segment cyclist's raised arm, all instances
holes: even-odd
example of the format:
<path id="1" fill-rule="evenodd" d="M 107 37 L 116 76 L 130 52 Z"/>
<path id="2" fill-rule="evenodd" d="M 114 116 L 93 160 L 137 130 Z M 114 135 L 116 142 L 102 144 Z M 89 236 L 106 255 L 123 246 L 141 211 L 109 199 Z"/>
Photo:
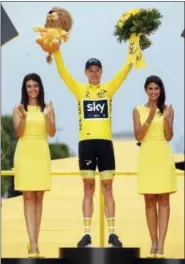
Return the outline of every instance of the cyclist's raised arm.
<path id="1" fill-rule="evenodd" d="M 106 83 L 106 86 L 107 84 L 109 94 L 113 95 L 120 87 L 122 83 L 123 83 L 126 78 L 132 67 L 132 63 L 127 60 L 125 64 L 122 67 L 117 73 L 112 80 Z"/>
<path id="2" fill-rule="evenodd" d="M 75 96 L 78 96 L 80 92 L 79 85 L 80 87 L 80 83 L 73 78 L 73 77 L 66 67 L 63 60 L 60 50 L 59 50 L 54 53 L 54 57 L 59 74 L 62 79 L 66 85 L 72 92 Z"/>

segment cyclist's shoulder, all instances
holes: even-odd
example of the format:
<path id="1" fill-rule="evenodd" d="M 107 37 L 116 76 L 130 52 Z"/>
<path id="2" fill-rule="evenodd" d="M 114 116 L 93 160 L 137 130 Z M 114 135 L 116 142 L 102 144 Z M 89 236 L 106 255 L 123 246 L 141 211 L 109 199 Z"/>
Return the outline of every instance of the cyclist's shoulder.
<path id="1" fill-rule="evenodd" d="M 77 82 L 77 84 L 74 90 L 74 92 L 78 98 L 83 98 L 84 97 L 84 93 L 86 88 L 86 84 L 81 82 Z"/>

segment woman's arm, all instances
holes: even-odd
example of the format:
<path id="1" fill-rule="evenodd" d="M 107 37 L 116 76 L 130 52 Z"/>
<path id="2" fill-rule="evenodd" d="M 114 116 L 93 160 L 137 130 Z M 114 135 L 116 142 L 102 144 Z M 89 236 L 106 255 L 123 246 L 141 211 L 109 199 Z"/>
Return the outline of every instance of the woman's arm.
<path id="1" fill-rule="evenodd" d="M 55 114 L 54 109 L 51 102 L 45 107 L 43 114 L 45 119 L 46 125 L 47 134 L 51 137 L 53 137 L 55 135 L 56 131 L 55 118 Z"/>
<path id="2" fill-rule="evenodd" d="M 174 115 L 174 111 L 171 105 L 170 106 L 165 108 L 163 115 L 164 119 L 164 134 L 167 141 L 170 141 L 173 137 L 173 125 Z"/>
<path id="3" fill-rule="evenodd" d="M 143 125 L 141 125 L 139 113 L 137 109 L 138 108 L 134 108 L 133 112 L 133 116 L 134 130 L 135 138 L 139 141 L 143 140 L 143 139 L 145 136 L 150 126 L 155 115 L 156 109 L 155 105 L 154 107 L 151 107 L 150 112 L 148 117 Z"/>
<path id="4" fill-rule="evenodd" d="M 26 118 L 27 116 L 23 105 L 21 105 L 19 106 L 14 108 L 13 113 L 13 123 L 15 131 L 17 137 L 21 137 L 23 135 L 25 127 Z"/>

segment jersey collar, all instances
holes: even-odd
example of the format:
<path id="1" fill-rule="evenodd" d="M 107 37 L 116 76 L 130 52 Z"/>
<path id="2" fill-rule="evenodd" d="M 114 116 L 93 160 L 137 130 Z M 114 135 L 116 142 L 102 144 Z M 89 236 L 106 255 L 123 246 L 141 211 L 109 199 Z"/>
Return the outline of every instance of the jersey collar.
<path id="1" fill-rule="evenodd" d="M 96 89 L 100 88 L 100 84 L 96 85 L 88 84 L 87 86 L 89 87 L 87 88 Z"/>

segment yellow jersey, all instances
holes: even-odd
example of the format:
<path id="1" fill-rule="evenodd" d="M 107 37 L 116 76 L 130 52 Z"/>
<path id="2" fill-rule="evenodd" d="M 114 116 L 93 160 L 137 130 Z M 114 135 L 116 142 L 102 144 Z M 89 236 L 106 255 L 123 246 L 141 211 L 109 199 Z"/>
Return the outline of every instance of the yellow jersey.
<path id="1" fill-rule="evenodd" d="M 112 80 L 103 84 L 95 85 L 81 83 L 75 80 L 65 66 L 62 56 L 59 50 L 54 53 L 54 57 L 58 71 L 61 77 L 66 85 L 72 92 L 75 96 L 77 100 L 78 106 L 79 130 L 79 141 L 93 139 L 97 139 L 112 140 L 111 118 L 112 112 L 112 100 L 113 96 L 118 89 L 126 78 L 128 74 L 132 67 L 132 63 L 126 62 L 126 63 L 115 76 Z"/>

